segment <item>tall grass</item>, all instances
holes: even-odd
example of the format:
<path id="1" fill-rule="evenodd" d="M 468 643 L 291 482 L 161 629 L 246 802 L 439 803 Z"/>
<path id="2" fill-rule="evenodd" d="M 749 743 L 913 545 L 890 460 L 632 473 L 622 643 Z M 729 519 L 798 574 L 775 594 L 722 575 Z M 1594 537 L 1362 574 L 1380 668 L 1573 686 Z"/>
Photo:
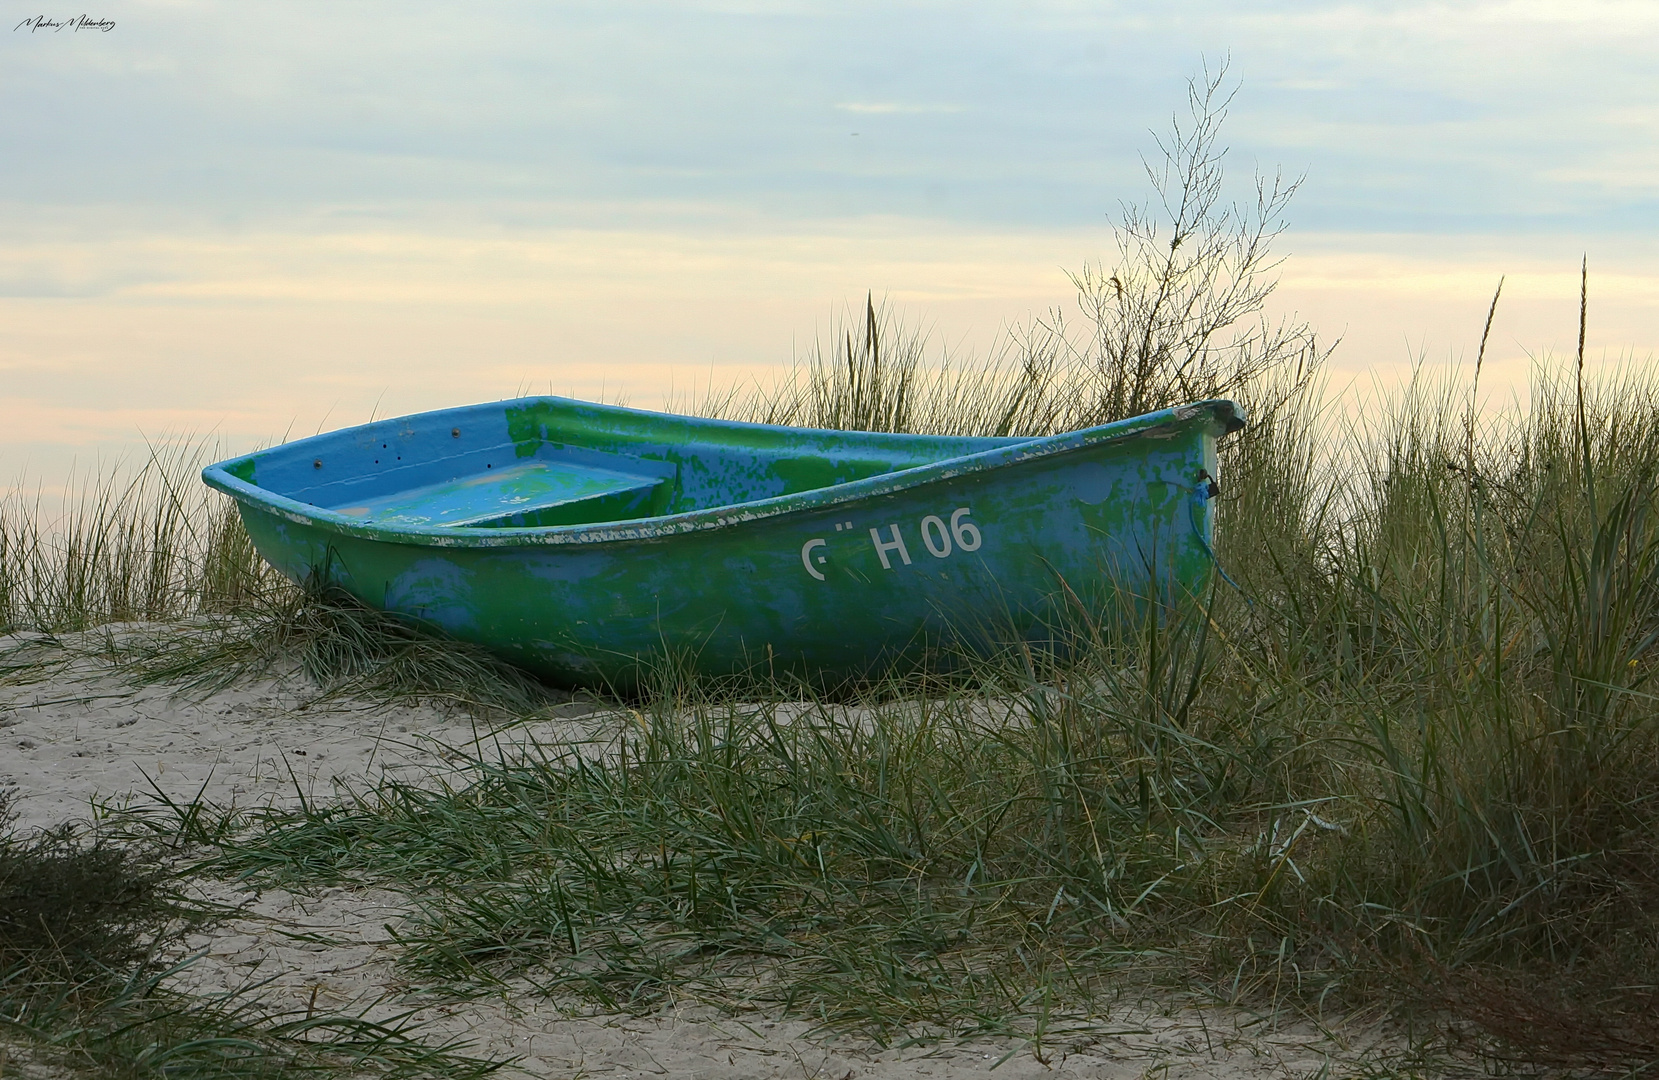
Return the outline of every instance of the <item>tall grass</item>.
<path id="1" fill-rule="evenodd" d="M 1652 435 L 1652 374 L 1637 369 L 1595 386 L 1572 363 L 1539 367 L 1529 406 L 1472 425 L 1466 387 L 1422 377 L 1343 427 L 1307 384 L 1230 450 L 1217 553 L 1237 584 L 1131 625 L 1078 625 L 1090 647 L 1064 667 L 1019 654 L 983 664 L 970 681 L 883 688 L 862 702 L 799 701 L 790 688 L 737 701 L 667 676 L 608 748 L 550 746 L 473 762 L 440 786 L 387 783 L 339 802 L 232 821 L 196 834 L 218 871 L 292 883 L 364 880 L 407 891 L 421 914 L 403 932 L 404 964 L 420 983 L 472 994 L 518 979 L 615 1008 L 647 1008 L 674 995 L 792 1010 L 888 1039 L 919 1031 L 1014 1032 L 1039 1040 L 1086 1019 L 1129 981 L 1171 981 L 1241 1001 L 1426 1008 L 1467 1020 L 1527 1059 L 1626 1065 L 1656 1059 L 1659 697 L 1650 683 L 1659 631 L 1659 437 Z"/>
<path id="2" fill-rule="evenodd" d="M 1076 290 L 1076 312 L 1069 320 L 1061 309 L 1009 331 L 986 358 L 957 357 L 944 350 L 930 357 L 928 336 L 868 296 L 862 312 L 847 312 L 808 353 L 775 381 L 711 393 L 697 411 L 732 419 L 816 427 L 970 435 L 1042 435 L 1071 430 L 1217 396 L 1243 400 L 1258 421 L 1269 420 L 1313 383 L 1329 351 L 1309 324 L 1265 316 L 1281 260 L 1273 249 L 1299 181 L 1257 175 L 1252 196 L 1241 203 L 1224 200 L 1225 147 L 1218 142 L 1231 100 L 1224 67 L 1189 83 L 1188 101 L 1144 169 L 1153 195 L 1145 205 L 1125 205 L 1115 228 L 1117 257 L 1111 266 L 1086 266 L 1070 278 Z"/>
<path id="3" fill-rule="evenodd" d="M 281 586 L 276 574 L 257 556 L 232 504 L 202 487 L 196 477 L 209 449 L 205 443 L 182 440 L 150 445 L 146 459 L 135 468 L 117 466 L 92 475 L 54 508 L 38 493 L 31 499 L 21 487 L 0 495 L 0 632 L 18 628 L 54 632 L 83 630 L 111 622 L 169 620 L 235 610 Z"/>

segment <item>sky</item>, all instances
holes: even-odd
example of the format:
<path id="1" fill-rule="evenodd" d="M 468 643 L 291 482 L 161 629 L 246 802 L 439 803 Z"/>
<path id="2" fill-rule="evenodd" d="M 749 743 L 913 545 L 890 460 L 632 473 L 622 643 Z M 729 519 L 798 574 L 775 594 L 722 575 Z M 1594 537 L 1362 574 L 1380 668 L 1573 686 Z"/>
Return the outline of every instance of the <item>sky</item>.
<path id="1" fill-rule="evenodd" d="M 1336 381 L 1368 386 L 1397 379 L 1415 363 L 1468 365 L 1497 279 L 1505 277 L 1485 384 L 1499 397 L 1523 386 L 1531 363 L 1575 349 L 1580 258 L 1590 264 L 1590 354 L 1601 364 L 1649 357 L 1659 334 L 1659 3 L 1385 3 L 839 2 L 279 3 L 120 2 L 59 12 L 0 0 L 0 474 L 45 483 L 181 435 L 214 440 L 226 452 L 384 416 L 538 391 L 655 407 L 776 371 L 871 292 L 956 355 L 986 355 L 1007 331 L 1073 302 L 1068 274 L 1111 259 L 1114 218 L 1149 194 L 1142 166 L 1196 74 L 1224 65 L 1234 96 L 1223 134 L 1233 198 L 1248 198 L 1255 171 L 1303 178 L 1278 247 L 1285 256 L 1272 313 L 1309 320 L 1331 342 Z"/>

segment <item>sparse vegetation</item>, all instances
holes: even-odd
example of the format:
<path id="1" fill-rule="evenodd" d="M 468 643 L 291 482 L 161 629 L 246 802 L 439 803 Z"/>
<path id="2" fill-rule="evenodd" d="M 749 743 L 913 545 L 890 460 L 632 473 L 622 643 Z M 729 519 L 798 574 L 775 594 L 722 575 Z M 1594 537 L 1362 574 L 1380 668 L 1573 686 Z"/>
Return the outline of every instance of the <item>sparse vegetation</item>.
<path id="1" fill-rule="evenodd" d="M 1462 404 L 1448 389 L 1419 381 L 1356 441 L 1344 469 L 1311 453 L 1309 414 L 1288 410 L 1236 450 L 1220 555 L 1239 584 L 1130 628 L 1080 627 L 1096 644 L 1078 664 L 986 663 L 969 683 L 893 688 L 856 703 L 712 698 L 696 686 L 665 687 L 608 749 L 549 747 L 520 758 L 475 761 L 443 790 L 388 783 L 345 802 L 243 821 L 214 857 L 220 870 L 283 882 L 360 881 L 407 890 L 423 915 L 404 935 L 404 963 L 423 981 L 469 994 L 517 977 L 618 1008 L 647 1008 L 667 994 L 790 1009 L 887 1039 L 905 1030 L 1047 1032 L 1129 983 L 1148 980 L 1307 1009 L 1387 1004 L 1469 1022 L 1526 1060 L 1632 1066 L 1649 1059 L 1655 1006 L 1656 716 L 1648 681 L 1659 622 L 1659 528 L 1650 481 L 1659 451 L 1630 385 L 1587 391 L 1582 415 L 1570 380 L 1540 380 L 1529 415 L 1500 419 L 1481 434 L 1471 472 Z"/>
<path id="2" fill-rule="evenodd" d="M 319 689 L 319 699 L 348 693 L 383 702 L 438 703 L 493 717 L 525 715 L 570 698 L 474 645 L 438 637 L 407 619 L 368 608 L 342 590 L 308 582 L 298 587 L 276 580 L 249 594 L 238 609 L 195 618 L 182 635 L 178 623 L 138 628 L 96 639 L 99 654 L 131 671 L 140 681 L 175 685 L 185 692 L 208 692 L 264 675 L 295 669 Z"/>
<path id="3" fill-rule="evenodd" d="M 397 1026 L 324 1011 L 281 1012 L 266 1006 L 252 988 L 213 998 L 190 997 L 170 989 L 168 983 L 191 959 L 160 960 L 190 930 L 221 914 L 181 896 L 158 848 L 84 835 L 70 827 L 22 836 L 10 828 L 0 799 L 0 1062 L 7 1047 L 31 1043 L 51 1067 L 102 1080 L 197 1078 L 220 1080 L 273 1080 L 316 1074 L 398 1078 L 478 1078 L 494 1073 L 500 1066 L 425 1044 Z"/>

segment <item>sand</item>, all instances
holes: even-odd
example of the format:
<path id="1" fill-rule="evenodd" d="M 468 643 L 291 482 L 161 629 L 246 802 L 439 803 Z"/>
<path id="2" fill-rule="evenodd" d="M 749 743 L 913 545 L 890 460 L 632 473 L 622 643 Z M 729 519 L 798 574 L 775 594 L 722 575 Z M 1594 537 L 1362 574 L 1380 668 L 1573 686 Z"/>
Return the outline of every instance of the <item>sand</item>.
<path id="1" fill-rule="evenodd" d="M 260 990 L 276 1007 L 359 1012 L 379 1019 L 411 1010 L 430 1038 L 467 1040 L 474 1055 L 515 1058 L 514 1068 L 535 1077 L 769 1078 L 1006 1077 L 1201 1077 L 1219 1080 L 1354 1074 L 1362 1059 L 1398 1050 L 1400 1045 L 1374 1026 L 1315 1025 L 1175 999 L 1134 1001 L 1115 1008 L 1089 1033 L 1032 1044 L 1000 1039 L 885 1049 L 860 1039 L 815 1033 L 805 1021 L 757 1015 L 733 1016 L 690 1002 L 647 1015 L 603 1015 L 525 991 L 464 1003 L 411 997 L 387 929 L 405 916 L 398 895 L 370 889 L 326 888 L 304 895 L 203 881 L 194 886 L 211 899 L 240 906 L 243 913 L 186 943 L 200 957 L 178 975 L 179 989 L 206 993 L 269 980 Z M 316 690 L 297 676 L 273 677 L 196 698 L 163 686 L 142 686 L 73 643 L 0 637 L 0 790 L 8 791 L 19 828 L 46 827 L 94 816 L 96 808 L 196 798 L 248 806 L 321 798 L 390 773 L 410 778 L 440 775 L 462 749 L 481 743 L 601 739 L 616 717 L 575 702 L 544 722 L 494 733 L 466 716 L 428 707 L 390 707 L 354 700 L 319 701 Z M 21 657 L 51 664 L 5 674 Z M 33 1072 L 16 1058 L 11 1076 Z"/>

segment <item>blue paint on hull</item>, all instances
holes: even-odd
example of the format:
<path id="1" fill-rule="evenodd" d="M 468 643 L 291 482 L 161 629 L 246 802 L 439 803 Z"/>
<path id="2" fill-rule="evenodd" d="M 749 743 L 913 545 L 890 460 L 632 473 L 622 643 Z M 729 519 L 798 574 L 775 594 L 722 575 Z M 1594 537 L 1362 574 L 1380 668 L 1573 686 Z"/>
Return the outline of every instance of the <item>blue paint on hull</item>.
<path id="1" fill-rule="evenodd" d="M 1125 594 L 1201 590 L 1210 575 L 1208 480 L 1216 475 L 1215 441 L 1243 424 L 1231 402 L 1208 402 L 1046 439 L 945 439 L 730 424 L 540 398 L 407 417 L 291 444 L 205 469 L 204 480 L 237 499 L 254 544 L 284 574 L 301 581 L 318 569 L 366 603 L 421 618 L 559 683 L 629 689 L 665 650 L 705 675 L 784 670 L 824 683 L 922 664 L 937 646 L 980 651 L 1012 637 L 1047 643 L 1065 606 L 1103 613 Z M 411 524 L 408 519 L 377 521 L 338 508 L 414 505 L 400 491 L 487 491 L 494 470 L 524 464 L 648 477 L 656 514 L 537 527 Z M 475 500 L 452 512 L 422 503 L 427 516 L 490 520 L 490 507 Z M 641 513 L 603 502 L 604 492 L 586 505 L 593 514 Z"/>

